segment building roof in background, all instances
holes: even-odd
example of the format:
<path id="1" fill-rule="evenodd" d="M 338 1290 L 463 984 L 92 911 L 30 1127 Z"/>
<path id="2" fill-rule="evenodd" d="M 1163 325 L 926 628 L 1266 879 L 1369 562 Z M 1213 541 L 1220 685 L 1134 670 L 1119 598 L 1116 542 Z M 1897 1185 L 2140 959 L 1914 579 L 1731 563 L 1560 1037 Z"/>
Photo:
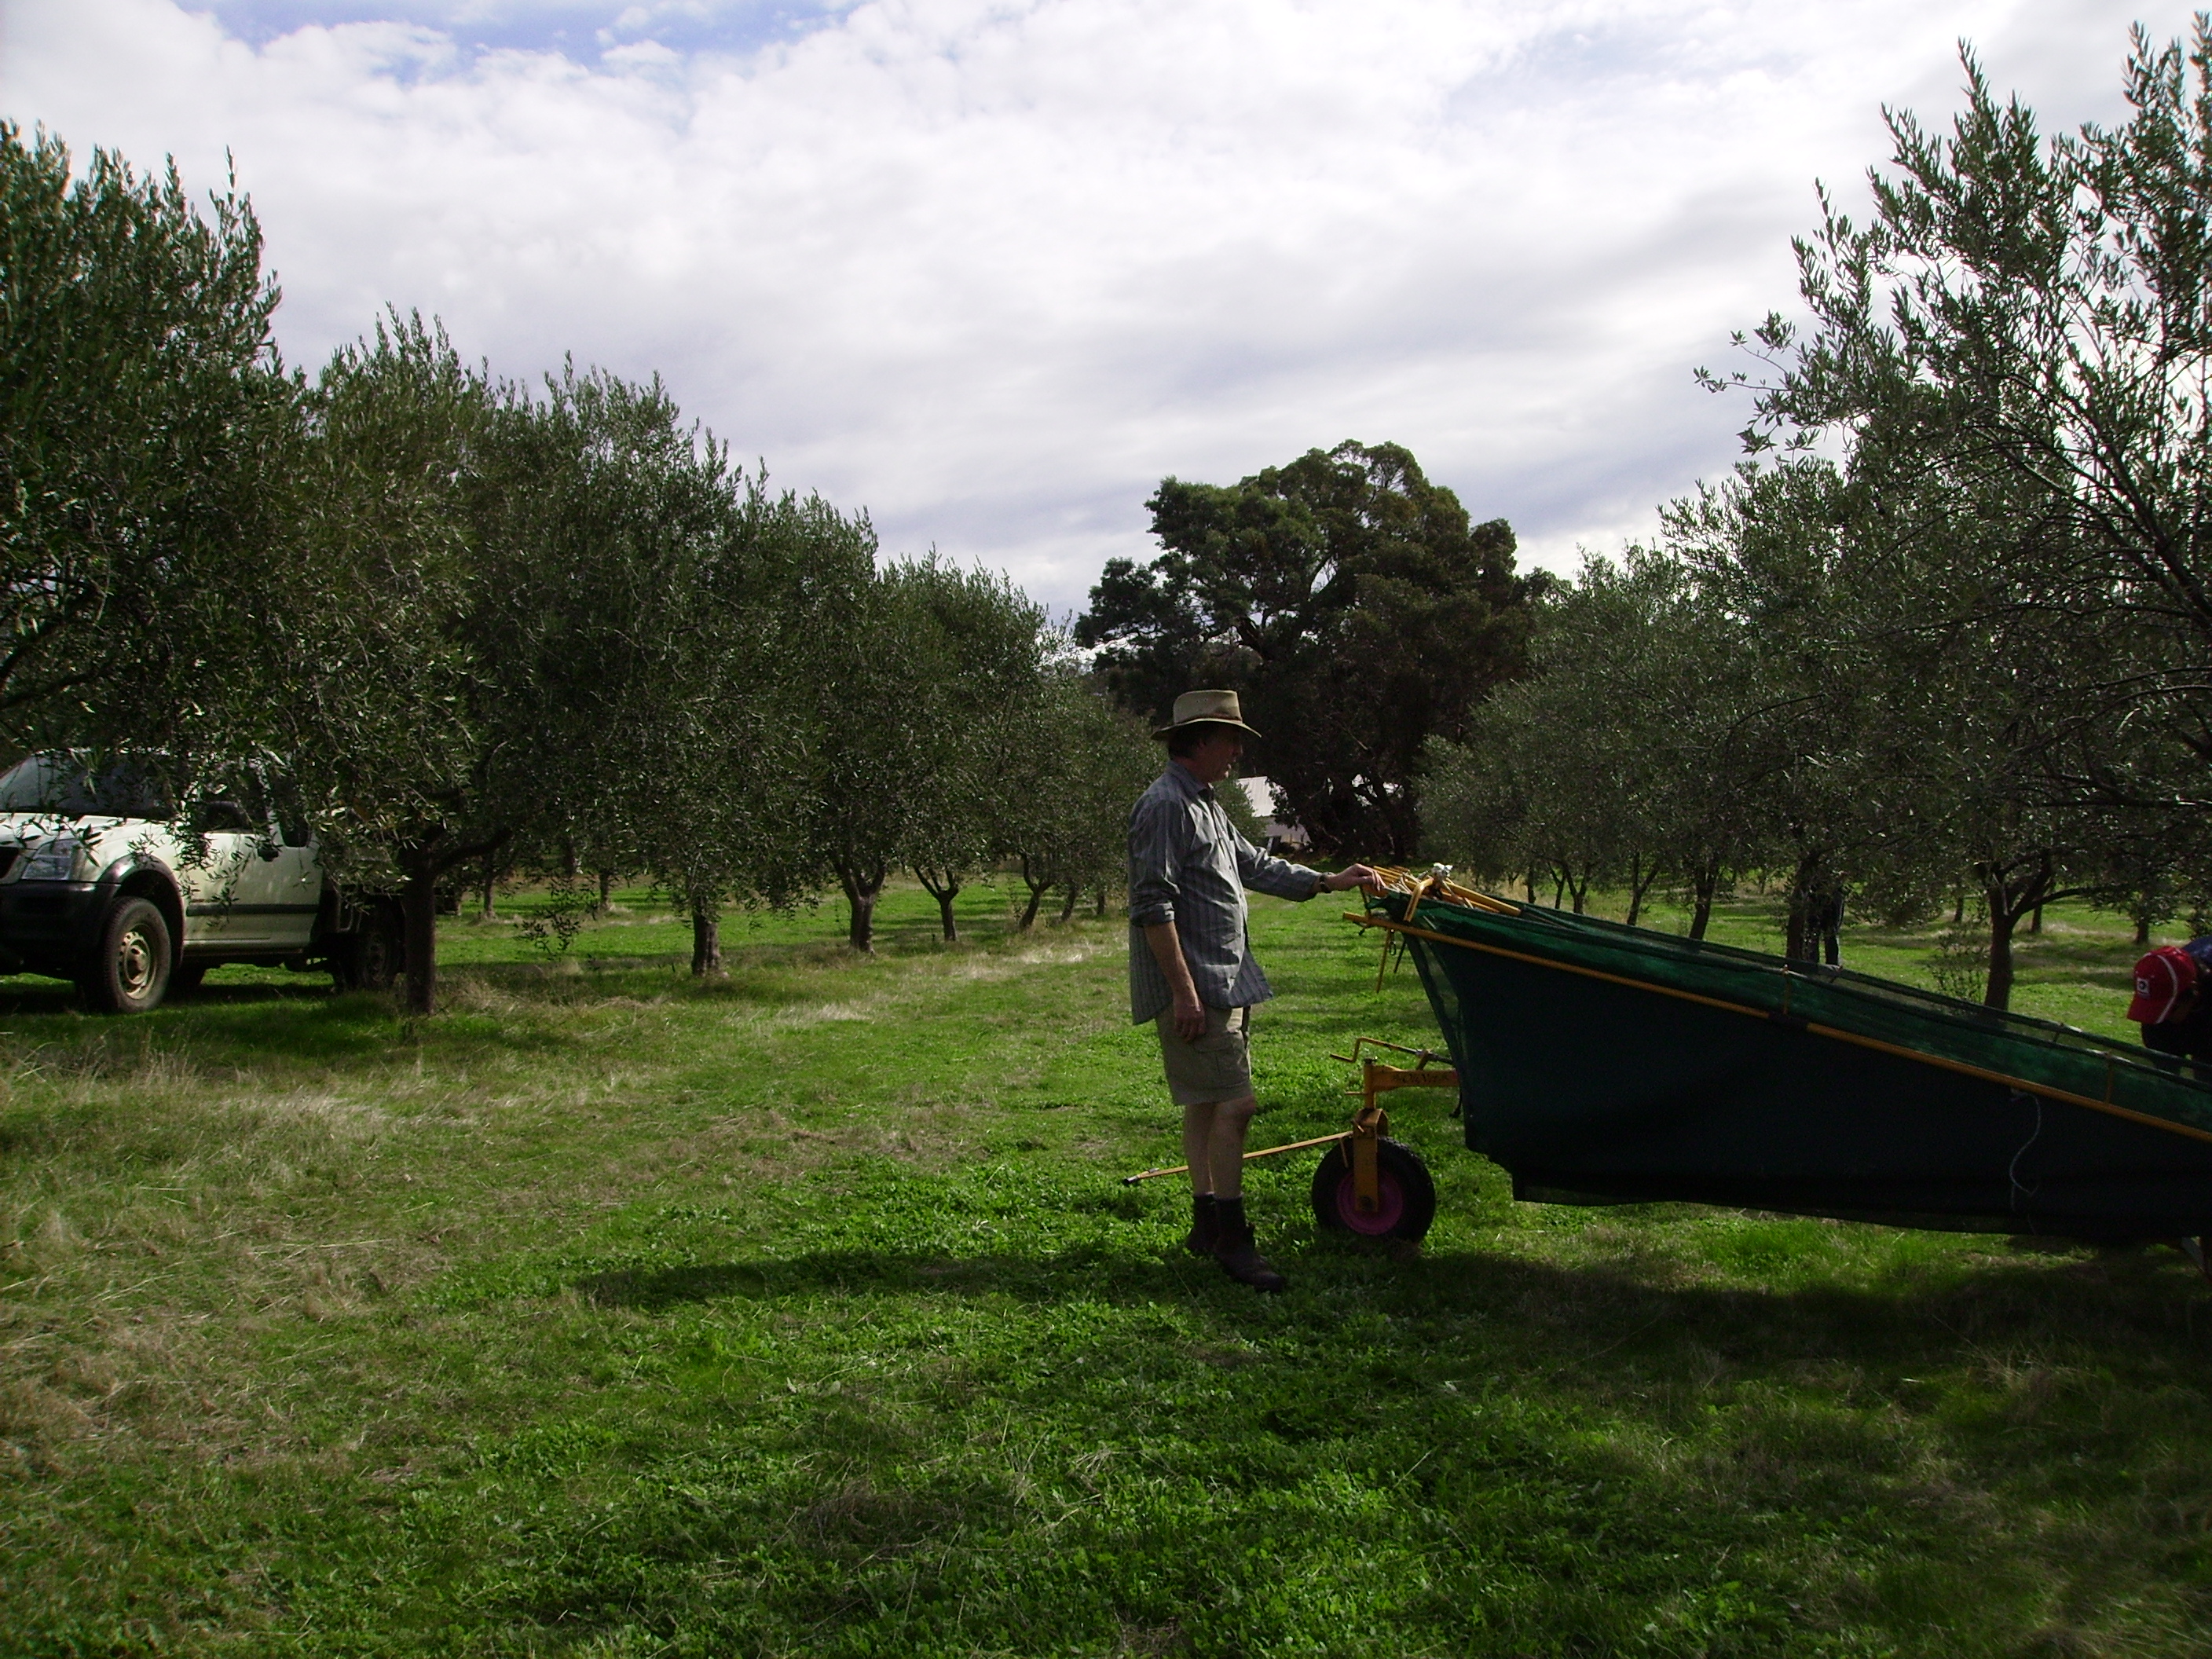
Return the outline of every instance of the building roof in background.
<path id="1" fill-rule="evenodd" d="M 1279 817 L 1269 780 L 1262 776 L 1237 778 L 1233 781 L 1243 792 L 1255 816 L 1261 819 L 1266 836 L 1302 842 L 1307 839 L 1303 830 L 1294 823 Z"/>

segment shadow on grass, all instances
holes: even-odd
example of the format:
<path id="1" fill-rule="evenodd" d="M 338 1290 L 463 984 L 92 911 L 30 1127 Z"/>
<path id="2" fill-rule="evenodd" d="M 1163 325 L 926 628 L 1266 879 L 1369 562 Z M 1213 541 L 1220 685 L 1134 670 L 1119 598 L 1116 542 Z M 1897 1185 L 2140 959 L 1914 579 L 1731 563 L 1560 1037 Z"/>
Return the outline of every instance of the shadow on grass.
<path id="1" fill-rule="evenodd" d="M 6 1036 L 37 1050 L 41 1066 L 98 1070 L 125 1059 L 143 1064 L 158 1053 L 198 1060 L 216 1055 L 233 1064 L 246 1056 L 235 1052 L 240 1046 L 325 1063 L 369 1054 L 387 1047 L 397 1024 L 392 998 L 366 994 L 337 996 L 326 987 L 304 982 L 204 987 L 147 1014 L 123 1018 L 84 1011 L 69 988 L 9 984 L 0 994 L 0 1016 L 11 1023 Z"/>
<path id="2" fill-rule="evenodd" d="M 1009 957 L 1038 948 L 1099 940 L 1102 927 L 1085 920 L 1069 928 L 1042 922 L 1028 934 L 1008 928 L 967 931 L 957 942 L 944 941 L 933 921 L 878 928 L 872 954 L 856 952 L 842 937 L 826 936 L 777 940 L 723 939 L 723 974 L 712 978 L 693 978 L 689 951 L 614 952 L 580 944 L 571 952 L 536 955 L 514 960 L 466 959 L 452 970 L 462 975 L 480 975 L 505 988 L 531 985 L 568 986 L 623 975 L 656 981 L 664 988 L 676 983 L 706 995 L 768 995 L 761 982 L 780 975 L 895 967 L 917 961 L 945 958 Z"/>
<path id="3" fill-rule="evenodd" d="M 1470 1249 L 1402 1255 L 1358 1242 L 1321 1241 L 1273 1253 L 1293 1285 L 1285 1297 L 1261 1297 L 1164 1243 L 1158 1258 L 1097 1247 L 1036 1255 L 840 1249 L 766 1260 L 602 1271 L 574 1282 L 595 1305 L 653 1314 L 733 1297 L 761 1302 L 819 1292 L 1000 1297 L 1034 1305 L 1081 1301 L 1124 1305 L 1194 1298 L 1323 1328 L 1343 1317 L 1346 1296 L 1392 1319 L 1480 1323 L 1491 1339 L 1516 1331 L 1567 1367 L 1601 1354 L 1672 1350 L 1692 1340 L 1756 1372 L 1849 1354 L 1938 1361 L 2019 1344 L 2107 1343 L 2137 1363 L 2200 1362 L 2212 1335 L 2212 1296 L 2179 1255 L 2160 1247 L 2061 1252 L 2048 1241 L 1989 1241 L 2013 1258 L 1937 1270 L 1919 1263 L 1897 1267 L 1875 1283 L 1819 1282 L 1790 1288 L 1670 1283 L 1681 1264 L 1644 1260 L 1572 1267 Z"/>
<path id="4" fill-rule="evenodd" d="M 21 975 L 0 981 L 0 1016 L 63 1015 L 84 1012 L 74 986 L 68 981 Z"/>
<path id="5" fill-rule="evenodd" d="M 1152 1261 L 1101 1249 L 1081 1249 L 1048 1257 L 1005 1254 L 963 1258 L 933 1253 L 852 1249 L 763 1261 L 605 1271 L 576 1280 L 575 1288 L 597 1306 L 663 1313 L 680 1306 L 737 1297 L 769 1301 L 819 1291 L 904 1292 L 1012 1297 L 1033 1304 L 1086 1299 L 1125 1304 L 1155 1301 L 1187 1292 L 1199 1270 L 1217 1276 L 1209 1262 Z"/>
<path id="6" fill-rule="evenodd" d="M 580 1036 L 547 1018 L 517 1020 L 456 1009 L 421 1023 L 406 1018 L 393 995 L 373 993 L 336 994 L 315 984 L 250 983 L 205 987 L 147 1014 L 122 1018 L 88 1013 L 65 991 L 0 995 L 0 1016 L 8 1019 L 7 1039 L 19 1061 L 48 1075 L 121 1075 L 174 1063 L 190 1068 L 214 1064 L 252 1075 L 279 1075 L 303 1066 L 320 1069 L 369 1067 L 427 1046 L 448 1057 L 462 1059 L 494 1051 L 540 1053 L 573 1048 Z"/>

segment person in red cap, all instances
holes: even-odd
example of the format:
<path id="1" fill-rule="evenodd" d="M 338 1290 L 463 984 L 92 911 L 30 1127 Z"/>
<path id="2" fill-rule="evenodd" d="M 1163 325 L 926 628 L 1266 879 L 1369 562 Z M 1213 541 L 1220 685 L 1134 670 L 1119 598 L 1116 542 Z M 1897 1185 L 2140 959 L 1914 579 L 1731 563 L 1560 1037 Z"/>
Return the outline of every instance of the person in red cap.
<path id="1" fill-rule="evenodd" d="M 2212 1061 L 2212 937 L 2205 937 L 2180 946 L 2162 946 L 2142 957 L 2134 967 L 2134 994 L 2126 1016 L 2142 1026 L 2142 1041 L 2149 1049 L 2201 1061 Z"/>

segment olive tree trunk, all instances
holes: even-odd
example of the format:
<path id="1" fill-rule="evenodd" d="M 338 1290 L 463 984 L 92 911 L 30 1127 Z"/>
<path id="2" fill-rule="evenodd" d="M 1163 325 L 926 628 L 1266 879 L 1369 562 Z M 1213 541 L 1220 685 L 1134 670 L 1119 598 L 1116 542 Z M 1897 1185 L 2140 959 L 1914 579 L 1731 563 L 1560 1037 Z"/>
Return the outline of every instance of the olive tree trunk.
<path id="1" fill-rule="evenodd" d="M 1694 866 L 1690 872 L 1693 906 L 1688 937 L 1698 940 L 1705 939 L 1720 878 L 1720 866 L 1717 860 L 1709 860 Z"/>
<path id="2" fill-rule="evenodd" d="M 1018 920 L 1016 931 L 1027 933 L 1033 926 L 1045 895 L 1056 883 L 1048 872 L 1041 877 L 1033 872 L 1033 866 L 1028 856 L 1024 854 L 1021 866 L 1023 879 L 1029 891 L 1029 898 Z"/>
<path id="3" fill-rule="evenodd" d="M 435 1012 L 437 863 L 428 854 L 420 854 L 404 861 L 405 878 L 401 895 L 406 984 L 406 1008 L 410 1014 L 427 1016 Z"/>
<path id="4" fill-rule="evenodd" d="M 1662 866 L 1656 858 L 1647 866 L 1639 853 L 1632 856 L 1631 881 L 1631 900 L 1626 920 L 1626 925 L 1633 927 L 1638 924 L 1644 902 L 1651 888 L 1656 884 Z"/>
<path id="5" fill-rule="evenodd" d="M 720 904 L 710 902 L 695 902 L 691 908 L 691 921 L 694 945 L 691 972 L 696 978 L 719 975 L 724 972 L 719 933 Z"/>
<path id="6" fill-rule="evenodd" d="M 1984 1005 L 1996 1010 L 2007 1010 L 2016 975 L 2013 945 L 2014 934 L 2023 913 L 2007 904 L 2002 884 L 1994 884 L 1990 890 L 1990 938 L 1988 956 L 1988 969 Z"/>
<path id="7" fill-rule="evenodd" d="M 916 865 L 915 871 L 916 878 L 935 899 L 939 908 L 942 937 L 946 943 L 957 943 L 958 937 L 953 903 L 963 886 L 958 872 L 950 870 L 936 872 Z"/>
<path id="8" fill-rule="evenodd" d="M 428 1015 L 436 1012 L 436 929 L 440 878 L 458 867 L 465 867 L 480 859 L 492 860 L 509 838 L 504 831 L 473 842 L 453 843 L 443 830 L 433 830 L 423 840 L 401 848 L 396 856 L 403 878 L 400 896 L 407 1009 L 410 1014 Z"/>
<path id="9" fill-rule="evenodd" d="M 866 866 L 841 864 L 837 872 L 849 906 L 848 944 L 856 951 L 872 955 L 873 915 L 888 872 L 882 863 Z"/>
<path id="10" fill-rule="evenodd" d="M 2013 940 L 2021 923 L 2048 904 L 2081 895 L 2087 888 L 2060 890 L 2054 884 L 2061 878 L 2053 854 L 2045 851 L 2008 865 L 1987 865 L 1977 866 L 1990 920 L 1987 981 L 1983 1004 L 1995 1010 L 2008 1010 L 2016 973 Z"/>

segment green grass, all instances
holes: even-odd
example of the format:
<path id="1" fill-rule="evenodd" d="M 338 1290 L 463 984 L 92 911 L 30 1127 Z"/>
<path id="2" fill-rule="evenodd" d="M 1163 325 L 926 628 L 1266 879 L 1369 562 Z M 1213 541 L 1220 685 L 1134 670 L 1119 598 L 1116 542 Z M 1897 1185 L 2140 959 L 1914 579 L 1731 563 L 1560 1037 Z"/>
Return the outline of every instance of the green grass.
<path id="1" fill-rule="evenodd" d="M 1430 1096 L 1396 1115 L 1439 1178 L 1439 1224 L 1417 1258 L 1317 1241 L 1304 1205 L 1310 1154 L 1255 1167 L 1252 1207 L 1292 1291 L 1263 1299 L 1179 1253 L 1182 1193 L 1115 1177 L 1177 1157 L 1149 1036 L 1127 1024 L 1118 922 L 1007 934 L 1004 892 L 969 896 L 969 944 L 938 945 L 925 895 L 890 897 L 882 955 L 864 962 L 837 946 L 841 913 L 730 923 L 730 978 L 694 986 L 685 932 L 637 896 L 550 963 L 501 925 L 448 924 L 448 1012 L 425 1022 L 280 972 L 219 971 L 201 997 L 135 1021 L 82 1017 L 49 981 L 0 987 L 0 1651 L 30 1654 L 2204 1654 L 2212 1644 L 2212 1296 L 2171 1251 L 2094 1252 L 1668 1206 L 1588 1211 L 1516 1205 Z M 1344 1071 L 1324 1057 L 1358 1034 L 1434 1040 L 1410 972 L 1376 990 L 1373 950 L 1322 904 L 1257 903 L 1254 933 L 1280 994 L 1256 1023 L 1262 1135 L 1290 1140 L 1338 1126 Z M 2062 909 L 2028 950 L 2021 1006 L 2114 1030 L 2131 945 L 2112 919 Z M 1927 938 L 1852 931 L 1847 962 L 1923 972 Z M 1771 947 L 1771 918 L 1746 905 L 1721 935 Z"/>

